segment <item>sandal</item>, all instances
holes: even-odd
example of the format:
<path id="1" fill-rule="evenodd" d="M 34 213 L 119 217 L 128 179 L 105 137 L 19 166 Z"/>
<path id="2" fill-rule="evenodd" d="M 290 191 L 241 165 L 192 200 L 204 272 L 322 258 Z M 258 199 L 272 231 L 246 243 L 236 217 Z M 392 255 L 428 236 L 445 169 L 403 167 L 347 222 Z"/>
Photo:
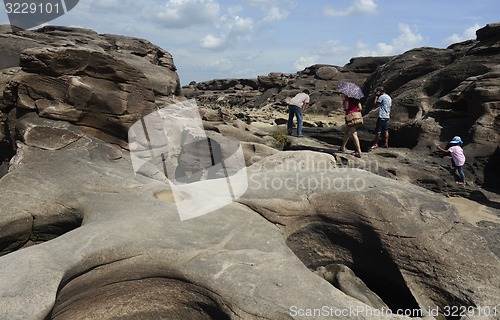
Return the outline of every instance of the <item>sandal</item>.
<path id="1" fill-rule="evenodd" d="M 358 158 L 361 158 L 361 154 L 357 152 L 356 151 L 353 155 Z"/>
<path id="2" fill-rule="evenodd" d="M 370 149 L 370 150 L 374 150 L 374 149 L 378 148 L 378 145 L 374 144 L 376 145 L 373 145 Z"/>

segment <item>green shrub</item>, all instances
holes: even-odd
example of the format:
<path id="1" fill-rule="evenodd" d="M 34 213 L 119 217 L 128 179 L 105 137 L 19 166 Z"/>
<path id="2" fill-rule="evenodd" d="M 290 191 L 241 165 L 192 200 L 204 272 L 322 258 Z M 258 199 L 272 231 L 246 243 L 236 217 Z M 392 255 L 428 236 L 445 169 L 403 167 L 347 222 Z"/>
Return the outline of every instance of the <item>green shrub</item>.
<path id="1" fill-rule="evenodd" d="M 274 131 L 269 134 L 275 140 L 275 144 L 274 147 L 280 150 L 283 150 L 287 143 L 287 131 L 282 129 L 279 129 Z"/>

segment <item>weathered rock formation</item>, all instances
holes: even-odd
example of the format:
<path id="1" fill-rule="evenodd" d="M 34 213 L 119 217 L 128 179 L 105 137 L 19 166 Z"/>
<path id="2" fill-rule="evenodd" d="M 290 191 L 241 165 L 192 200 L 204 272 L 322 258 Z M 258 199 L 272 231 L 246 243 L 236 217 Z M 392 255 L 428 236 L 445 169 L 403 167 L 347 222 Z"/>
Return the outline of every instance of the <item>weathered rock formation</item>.
<path id="1" fill-rule="evenodd" d="M 393 136 L 393 145 L 410 147 L 425 151 L 434 149 L 436 143 L 447 141 L 452 137 L 458 135 L 465 141 L 465 152 L 468 157 L 468 166 L 480 169 L 475 173 L 479 183 L 496 184 L 491 181 L 500 175 L 500 151 L 498 143 L 500 139 L 500 89 L 498 81 L 500 61 L 500 24 L 491 24 L 478 30 L 476 40 L 453 45 L 446 49 L 421 48 L 409 51 L 393 59 L 371 75 L 365 85 L 365 91 L 370 92 L 375 86 L 383 84 L 392 95 L 394 104 L 394 120 L 395 128 Z M 367 104 L 370 109 L 372 100 L 369 96 Z"/>
<path id="2" fill-rule="evenodd" d="M 233 113 L 247 122 L 257 121 L 270 122 L 280 119 L 282 125 L 287 99 L 305 87 L 311 91 L 312 107 L 308 114 L 341 114 L 341 103 L 336 85 L 344 81 L 354 82 L 362 86 L 366 95 L 365 124 L 361 129 L 365 134 L 365 148 L 369 147 L 377 115 L 373 110 L 373 91 L 376 86 L 383 85 L 393 99 L 390 145 L 394 147 L 402 147 L 429 154 L 435 150 L 436 144 L 444 144 L 458 134 L 465 142 L 465 152 L 468 159 L 466 166 L 467 174 L 476 183 L 498 189 L 500 178 L 500 150 L 498 146 L 500 139 L 499 109 L 500 93 L 498 81 L 500 58 L 499 40 L 500 36 L 500 24 L 491 24 L 477 31 L 477 39 L 453 45 L 446 49 L 418 48 L 397 56 L 380 58 L 372 57 L 356 58 L 344 67 L 319 65 L 310 67 L 296 74 L 272 73 L 254 80 L 219 80 L 203 83 L 194 83 L 182 89 L 186 96 L 195 97 L 204 106 L 225 106 L 233 109 Z M 309 129 L 304 130 L 311 131 L 315 138 L 329 142 L 341 140 L 341 131 Z M 318 126 L 334 126 L 344 124 L 326 119 Z M 249 81 L 254 85 L 245 86 Z"/>
<path id="3" fill-rule="evenodd" d="M 390 309 L 382 300 L 378 295 L 368 288 L 368 286 L 358 277 L 354 273 L 350 268 L 342 264 L 334 263 L 336 264 L 330 264 L 326 266 L 321 266 L 316 269 L 315 273 L 322 277 L 344 293 L 377 309 Z"/>
<path id="4" fill-rule="evenodd" d="M 494 305 L 499 293 L 498 258 L 488 248 L 476 229 L 463 221 L 442 197 L 420 188 L 359 170 L 337 167 L 333 156 L 312 152 L 282 152 L 260 160 L 250 167 L 248 191 L 239 201 L 199 218 L 180 222 L 168 184 L 142 184 L 135 180 L 129 155 L 70 126 L 64 129 L 79 139 L 53 151 L 51 139 L 40 138 L 36 147 L 21 144 L 9 173 L 0 180 L 2 208 L 0 235 L 4 253 L 16 250 L 0 258 L 2 265 L 0 290 L 4 319 L 86 319 L 126 317 L 155 317 L 203 319 L 290 319 L 296 310 L 320 309 L 325 305 L 342 311 L 360 307 L 359 319 L 396 319 L 389 315 L 373 317 L 376 312 L 360 302 L 345 295 L 309 270 L 332 263 L 349 265 L 392 309 L 419 309 L 425 315 L 426 310 L 453 305 L 473 306 Z M 311 316 L 311 319 L 344 319 L 344 315 Z"/>
<path id="5" fill-rule="evenodd" d="M 90 30 L 59 27 L 45 27 L 36 31 L 19 31 L 0 34 L 2 46 L 3 69 L 0 78 L 3 93 L 0 97 L 2 117 L 2 132 L 11 131 L 16 127 L 15 118 L 22 114 L 35 113 L 42 118 L 69 122 L 106 141 L 126 146 L 128 128 L 136 121 L 156 108 L 156 99 L 167 98 L 180 94 L 179 81 L 174 63 L 170 54 L 144 40 L 114 35 L 100 35 Z M 14 148 L 13 142 L 2 139 L 4 145 Z M 10 117 L 10 121 L 5 121 L 8 113 L 15 113 Z M 2 162 L 12 153 L 3 154 Z"/>
<path id="6" fill-rule="evenodd" d="M 196 98 L 201 105 L 208 106 L 222 106 L 241 111 L 240 117 L 250 116 L 248 111 L 281 109 L 287 105 L 287 100 L 294 94 L 306 88 L 312 92 L 312 111 L 327 114 L 333 111 L 337 111 L 341 106 L 337 84 L 344 81 L 350 81 L 362 85 L 366 79 L 371 74 L 381 65 L 389 61 L 390 57 L 380 57 L 378 58 L 353 58 L 348 65 L 341 67 L 330 65 L 313 65 L 295 74 L 287 74 L 276 72 L 272 72 L 265 76 L 260 76 L 256 79 L 222 79 L 190 84 L 182 89 L 184 95 L 189 98 Z"/>
<path id="7" fill-rule="evenodd" d="M 464 270 L 485 270 L 490 262 L 498 266 L 497 257 L 486 247 L 483 238 L 469 224 L 461 222 L 454 209 L 441 200 L 440 196 L 409 184 L 379 177 L 348 166 L 337 166 L 334 158 L 328 155 L 321 157 L 316 153 L 290 152 L 286 155 L 276 154 L 249 168 L 255 170 L 249 190 L 240 201 L 261 214 L 272 222 L 282 226 L 288 245 L 311 270 L 333 263 L 346 264 L 373 289 L 394 310 L 399 308 L 408 309 L 436 305 L 442 308 L 448 304 L 463 304 L 477 294 L 457 287 L 457 283 L 468 288 L 482 287 L 475 279 L 464 274 Z M 496 275 L 478 275 L 488 283 L 500 283 Z M 483 255 L 488 256 L 486 265 L 480 266 L 482 258 L 469 260 L 468 256 Z M 492 288 L 486 299 L 493 303 L 496 289 Z M 281 183 L 282 188 L 272 189 Z M 446 255 L 446 262 L 439 262 Z M 447 291 L 446 299 L 442 292 Z"/>
<path id="8" fill-rule="evenodd" d="M 199 94 L 201 119 L 189 119 L 204 126 L 205 132 L 191 131 L 183 126 L 182 143 L 165 135 L 176 148 L 173 153 L 152 153 L 153 148 L 163 148 L 162 141 L 154 141 L 152 131 L 134 137 L 146 162 L 138 169 L 128 148 L 129 129 L 156 109 L 182 98 L 172 56 L 146 41 L 73 28 L 48 27 L 35 31 L 1 31 L 0 47 L 9 57 L 0 74 L 0 104 L 3 173 L 0 179 L 0 319 L 220 319 L 410 319 L 395 313 L 412 313 L 413 318 L 444 319 L 446 306 L 458 306 L 481 312 L 477 307 L 496 306 L 500 293 L 498 224 L 491 222 L 483 227 L 466 222 L 443 196 L 414 184 L 437 181 L 425 175 L 442 174 L 443 163 L 409 149 L 378 150 L 361 160 L 346 154 L 335 154 L 335 128 L 312 128 L 307 132 L 325 139 L 282 137 L 271 128 L 248 123 L 231 106 L 243 94 L 248 94 L 247 109 L 257 100 L 256 108 L 271 108 L 297 89 L 315 87 L 316 109 L 330 103 L 338 81 L 349 80 L 358 83 L 374 74 L 394 61 L 387 58 L 358 58 L 345 67 L 313 66 L 296 75 L 271 74 L 253 81 L 235 80 L 193 85 L 191 94 Z M 194 184 L 193 173 L 202 172 L 201 179 L 231 184 L 227 167 L 221 167 L 211 176 L 205 167 L 218 165 L 217 147 L 239 143 L 246 163 L 244 181 L 236 181 L 247 190 L 243 195 L 205 215 L 181 222 L 180 208 L 165 165 L 181 167 L 177 182 Z M 196 144 L 203 132 L 211 141 L 209 150 Z M 411 161 L 438 167 L 425 173 Z M 448 190 L 449 181 L 442 180 L 434 185 L 441 192 Z M 161 132 L 165 121 L 160 115 L 154 129 Z M 490 313 L 482 319 L 499 319 L 499 315 Z M 321 278 L 313 270 L 326 266 Z M 282 144 L 290 151 L 280 151 L 272 147 Z M 212 91 L 204 97 L 203 84 Z M 483 31 L 489 40 L 494 30 Z M 221 149 L 218 156 L 231 158 Z M 207 199 L 206 207 L 219 199 Z M 185 193 L 182 200 L 188 200 L 192 195 Z M 218 99 L 217 111 L 211 108 Z M 498 203 L 491 201 L 492 211 Z"/>

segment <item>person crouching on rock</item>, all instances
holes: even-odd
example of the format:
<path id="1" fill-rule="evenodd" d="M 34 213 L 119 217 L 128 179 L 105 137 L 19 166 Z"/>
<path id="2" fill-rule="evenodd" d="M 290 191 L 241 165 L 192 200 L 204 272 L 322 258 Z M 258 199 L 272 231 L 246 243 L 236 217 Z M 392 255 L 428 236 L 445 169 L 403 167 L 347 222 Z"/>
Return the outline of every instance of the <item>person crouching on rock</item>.
<path id="1" fill-rule="evenodd" d="M 310 101 L 309 90 L 305 89 L 300 93 L 299 93 L 292 98 L 288 106 L 288 110 L 289 116 L 287 126 L 287 131 L 288 135 L 292 135 L 293 119 L 295 115 L 297 119 L 297 136 L 302 137 L 303 116 L 302 115 L 307 108 Z"/>
<path id="2" fill-rule="evenodd" d="M 361 158 L 361 151 L 359 139 L 357 133 L 357 126 L 363 122 L 348 122 L 346 118 L 346 125 L 344 129 L 344 134 L 343 143 L 339 151 L 344 152 L 346 151 L 346 146 L 350 135 L 352 134 L 355 145 L 356 150 L 354 156 Z M 349 97 L 344 94 L 344 110 L 346 116 L 357 112 L 360 113 L 362 109 L 361 102 L 357 99 Z"/>
<path id="3" fill-rule="evenodd" d="M 441 146 L 437 146 L 437 149 L 443 153 L 452 157 L 451 162 L 452 162 L 452 166 L 455 170 L 455 174 L 458 176 L 458 180 L 456 183 L 461 186 L 465 186 L 465 175 L 463 169 L 463 165 L 465 164 L 466 158 L 464 152 L 462 148 L 463 142 L 459 136 L 455 136 L 449 143 L 450 147 L 447 149 L 442 148 Z"/>

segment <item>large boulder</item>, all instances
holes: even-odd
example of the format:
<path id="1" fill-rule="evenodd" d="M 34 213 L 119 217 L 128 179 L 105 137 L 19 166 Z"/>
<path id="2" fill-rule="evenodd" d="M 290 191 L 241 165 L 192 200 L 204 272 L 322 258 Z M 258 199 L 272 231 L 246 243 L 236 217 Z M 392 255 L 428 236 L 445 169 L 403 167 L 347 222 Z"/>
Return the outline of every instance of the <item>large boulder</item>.
<path id="1" fill-rule="evenodd" d="M 150 83 L 142 72 L 104 53 L 84 48 L 37 48 L 25 50 L 21 56 L 21 66 L 25 74 L 17 81 L 18 109 L 34 110 L 42 117 L 50 119 L 68 121 L 79 126 L 86 127 L 98 133 L 97 136 L 104 139 L 108 136 L 124 140 L 127 136 L 128 128 L 141 117 L 155 109 L 154 94 Z"/>
<path id="2" fill-rule="evenodd" d="M 486 241 L 478 230 L 460 217 L 455 209 L 441 196 L 411 184 L 387 179 L 347 165 L 339 165 L 332 155 L 310 152 L 299 151 L 275 154 L 249 167 L 251 180 L 248 191 L 239 201 L 263 215 L 268 220 L 281 226 L 288 245 L 298 256 L 304 264 L 312 270 L 332 264 L 346 265 L 388 304 L 392 310 L 402 309 L 406 310 L 419 309 L 423 312 L 437 308 L 443 311 L 449 306 L 466 306 L 495 305 L 500 293 L 500 270 L 499 257 L 486 245 Z"/>
<path id="3" fill-rule="evenodd" d="M 420 151 L 427 151 L 439 143 L 445 144 L 454 136 L 461 136 L 465 143 L 465 152 L 470 166 L 481 168 L 477 173 L 475 179 L 477 183 L 498 186 L 498 179 L 488 178 L 500 174 L 500 167 L 496 165 L 498 157 L 499 126 L 498 122 L 500 94 L 497 81 L 500 61 L 500 24 L 491 24 L 477 31 L 477 39 L 453 45 L 446 49 L 422 48 L 411 50 L 393 59 L 373 73 L 365 84 L 364 90 L 369 93 L 366 110 L 370 113 L 364 120 L 370 127 L 374 127 L 377 112 L 372 112 L 373 88 L 382 84 L 393 99 L 391 145 L 410 147 Z"/>
<path id="4" fill-rule="evenodd" d="M 4 132 L 16 127 L 16 114 L 35 113 L 42 118 L 66 121 L 78 126 L 84 131 L 109 142 L 126 147 L 127 131 L 133 123 L 156 108 L 156 101 L 162 97 L 168 99 L 180 95 L 179 79 L 171 55 L 167 52 L 142 39 L 113 35 L 100 35 L 91 30 L 49 26 L 34 31 L 16 30 L 0 34 L 1 49 L 8 53 L 6 61 L 2 67 L 12 67 L 0 75 L 0 111 L 6 115 L 1 117 Z M 17 138 L 7 136 L 2 140 L 7 143 Z M 11 117 L 6 116 L 16 110 Z"/>
<path id="5" fill-rule="evenodd" d="M 2 319 L 135 319 L 139 318 L 240 319 L 289 319 L 311 314 L 311 319 L 322 319 L 326 316 L 310 313 L 330 305 L 330 310 L 359 310 L 358 319 L 373 319 L 374 309 L 351 297 L 347 296 L 311 271 L 288 248 L 279 228 L 245 205 L 233 203 L 202 217 L 185 221 L 180 221 L 170 187 L 163 183 L 144 184 L 136 181 L 128 154 L 80 132 L 82 138 L 63 148 L 49 150 L 22 144 L 9 173 L 0 180 L 0 197 L 3 203 L 0 224 L 2 250 L 0 284 Z M 343 319 L 343 313 L 330 312 L 328 319 Z M 379 313 L 376 319 L 396 319 L 400 317 Z"/>

